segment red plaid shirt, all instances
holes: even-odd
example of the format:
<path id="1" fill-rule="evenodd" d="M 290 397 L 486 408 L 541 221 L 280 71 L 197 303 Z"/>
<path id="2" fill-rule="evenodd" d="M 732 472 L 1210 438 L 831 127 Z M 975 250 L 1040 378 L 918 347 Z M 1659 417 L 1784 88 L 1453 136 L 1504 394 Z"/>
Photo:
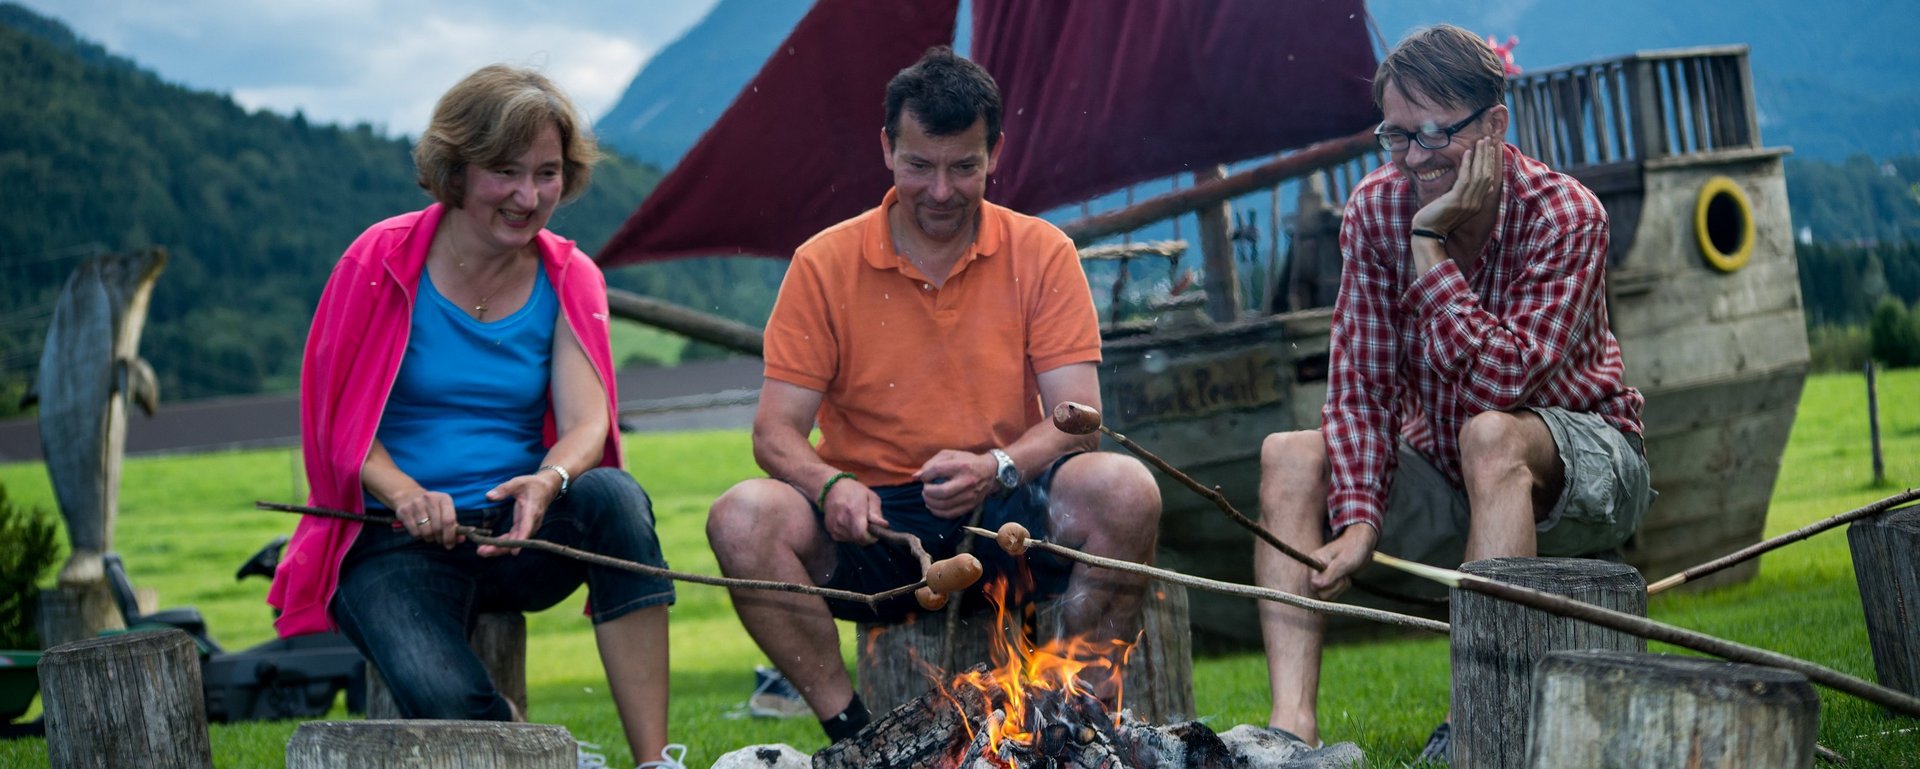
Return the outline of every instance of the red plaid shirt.
<path id="1" fill-rule="evenodd" d="M 1458 435 L 1471 416 L 1544 405 L 1597 414 L 1624 431 L 1641 434 L 1642 394 L 1624 385 L 1620 349 L 1609 327 L 1603 279 L 1609 239 L 1607 214 L 1588 189 L 1506 145 L 1504 188 L 1491 237 L 1469 275 L 1450 259 L 1417 279 L 1410 246 L 1411 221 L 1419 205 L 1407 181 L 1392 164 L 1373 171 L 1354 191 L 1346 207 L 1340 239 L 1345 264 L 1333 317 L 1330 382 L 1322 422 L 1332 468 L 1328 515 L 1334 532 L 1364 522 L 1379 530 L 1396 462 L 1395 433 L 1435 463 L 1457 485 L 1461 484 Z"/>

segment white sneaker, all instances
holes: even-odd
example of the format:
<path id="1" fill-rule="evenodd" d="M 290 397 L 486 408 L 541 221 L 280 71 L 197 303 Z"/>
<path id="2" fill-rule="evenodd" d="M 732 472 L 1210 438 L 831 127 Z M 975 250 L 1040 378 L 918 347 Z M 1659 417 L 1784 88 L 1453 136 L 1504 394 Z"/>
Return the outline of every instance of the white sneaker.
<path id="1" fill-rule="evenodd" d="M 604 754 L 598 752 L 601 747 L 595 744 L 576 740 L 577 746 L 577 758 L 576 765 L 577 769 L 601 769 L 607 766 L 607 760 Z"/>
<path id="2" fill-rule="evenodd" d="M 685 745 L 674 743 L 664 747 L 661 754 L 661 760 L 644 762 L 638 765 L 637 769 L 688 769 L 682 761 L 688 749 Z"/>

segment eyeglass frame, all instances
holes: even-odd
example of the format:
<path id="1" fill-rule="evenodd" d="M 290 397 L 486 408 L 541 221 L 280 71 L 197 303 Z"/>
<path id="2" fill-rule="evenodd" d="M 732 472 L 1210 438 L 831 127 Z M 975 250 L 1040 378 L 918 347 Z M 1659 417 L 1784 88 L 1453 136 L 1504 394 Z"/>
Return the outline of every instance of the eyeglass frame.
<path id="1" fill-rule="evenodd" d="M 1415 144 L 1428 151 L 1437 151 L 1450 146 L 1453 136 L 1464 130 L 1496 105 L 1488 105 L 1477 110 L 1463 120 L 1446 127 L 1437 127 L 1432 132 L 1425 130 L 1411 132 L 1403 130 L 1388 130 L 1384 123 L 1376 127 L 1374 134 L 1376 141 L 1383 150 L 1391 153 L 1408 151 Z M 1434 132 L 1439 133 L 1443 138 L 1437 146 L 1431 146 L 1420 138 Z M 1408 143 L 1396 149 L 1390 145 L 1391 138 L 1396 136 L 1404 137 Z"/>

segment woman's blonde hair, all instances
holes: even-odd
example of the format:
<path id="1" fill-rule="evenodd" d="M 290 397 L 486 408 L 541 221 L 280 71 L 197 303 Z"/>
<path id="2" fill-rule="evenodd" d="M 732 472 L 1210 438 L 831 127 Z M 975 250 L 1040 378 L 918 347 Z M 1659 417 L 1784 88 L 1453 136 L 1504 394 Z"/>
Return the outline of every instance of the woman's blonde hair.
<path id="1" fill-rule="evenodd" d="M 563 159 L 562 203 L 573 200 L 587 187 L 598 152 L 590 127 L 583 123 L 568 97 L 545 76 L 532 70 L 494 64 L 475 71 L 444 94 L 436 105 L 431 123 L 414 148 L 418 184 L 443 204 L 459 209 L 465 194 L 465 168 L 471 163 L 485 167 L 507 162 L 525 152 L 545 126 L 552 124 L 558 129 Z"/>

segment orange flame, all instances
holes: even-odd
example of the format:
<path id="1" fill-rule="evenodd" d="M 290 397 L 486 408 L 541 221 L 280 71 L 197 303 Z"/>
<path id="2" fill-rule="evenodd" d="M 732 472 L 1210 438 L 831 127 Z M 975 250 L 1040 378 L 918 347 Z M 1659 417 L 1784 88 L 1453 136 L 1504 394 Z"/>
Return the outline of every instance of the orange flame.
<path id="1" fill-rule="evenodd" d="M 1121 687 L 1126 661 L 1134 645 L 1117 640 L 1093 641 L 1081 638 L 1055 639 L 1037 646 L 1029 639 L 1017 617 L 1010 620 L 1005 579 L 997 579 L 985 587 L 985 593 L 995 608 L 995 628 L 989 650 L 992 668 L 984 672 L 974 671 L 958 675 L 941 691 L 958 707 L 950 692 L 968 686 L 981 693 L 988 703 L 1002 703 L 1003 719 L 988 714 L 984 720 L 989 760 L 1000 761 L 1002 743 L 1032 744 L 1041 725 L 1030 722 L 1034 701 L 1050 696 L 1067 703 L 1095 695 L 1080 678 L 1081 672 L 1091 668 L 1109 674 L 1114 685 L 1113 724 L 1118 727 L 1123 692 Z M 973 723 L 966 724 L 970 739 L 976 737 Z"/>

